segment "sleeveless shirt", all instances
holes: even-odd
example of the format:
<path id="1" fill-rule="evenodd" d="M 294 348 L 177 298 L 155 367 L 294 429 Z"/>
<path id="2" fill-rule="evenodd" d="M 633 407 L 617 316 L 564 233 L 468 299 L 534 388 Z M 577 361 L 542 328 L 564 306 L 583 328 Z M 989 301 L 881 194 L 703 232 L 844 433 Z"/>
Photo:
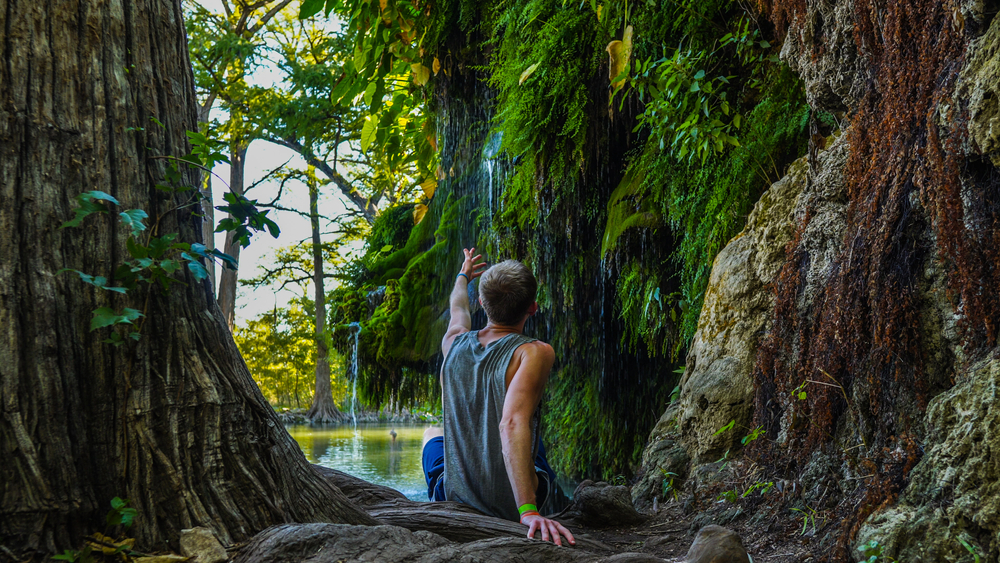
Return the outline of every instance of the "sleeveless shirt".
<path id="1" fill-rule="evenodd" d="M 537 340 L 520 334 L 509 334 L 483 347 L 478 340 L 478 331 L 470 331 L 456 337 L 442 367 L 443 424 L 444 428 L 445 494 L 447 499 L 467 504 L 487 514 L 515 521 L 519 520 L 518 506 L 507 473 L 503 457 L 499 426 L 501 421 L 506 390 L 506 373 L 515 350 L 521 345 Z M 530 424 L 532 449 L 531 460 L 537 455 L 540 410 L 536 409 Z"/>

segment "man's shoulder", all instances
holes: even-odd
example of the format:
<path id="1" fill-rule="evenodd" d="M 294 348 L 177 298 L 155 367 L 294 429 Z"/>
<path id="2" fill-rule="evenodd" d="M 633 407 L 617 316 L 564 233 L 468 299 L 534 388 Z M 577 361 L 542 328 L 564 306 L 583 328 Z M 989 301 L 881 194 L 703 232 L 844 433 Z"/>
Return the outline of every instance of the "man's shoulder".
<path id="1" fill-rule="evenodd" d="M 538 357 L 541 359 L 554 359 L 555 355 L 553 347 L 549 344 L 540 340 L 534 340 L 524 344 L 519 347 L 518 351 L 530 357 Z"/>

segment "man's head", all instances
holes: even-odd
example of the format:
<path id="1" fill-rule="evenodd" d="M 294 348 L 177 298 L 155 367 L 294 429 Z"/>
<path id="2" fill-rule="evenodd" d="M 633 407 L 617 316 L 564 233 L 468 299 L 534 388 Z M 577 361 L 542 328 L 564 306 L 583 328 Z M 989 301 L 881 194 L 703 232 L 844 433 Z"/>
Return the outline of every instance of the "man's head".
<path id="1" fill-rule="evenodd" d="M 514 260 L 507 260 L 491 267 L 482 275 L 479 285 L 479 297 L 489 319 L 494 323 L 507 326 L 516 326 L 530 313 L 535 301 L 537 282 L 531 271 L 521 262 Z"/>

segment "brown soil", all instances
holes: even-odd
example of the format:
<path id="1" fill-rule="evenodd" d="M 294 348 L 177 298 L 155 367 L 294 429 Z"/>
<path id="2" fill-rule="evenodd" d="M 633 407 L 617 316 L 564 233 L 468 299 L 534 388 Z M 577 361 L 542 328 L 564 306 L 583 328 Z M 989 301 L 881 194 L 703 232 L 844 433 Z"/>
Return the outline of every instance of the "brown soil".
<path id="1" fill-rule="evenodd" d="M 583 533 L 606 544 L 617 552 L 632 552 L 647 553 L 674 563 L 682 562 L 697 532 L 702 526 L 714 523 L 722 525 L 739 534 L 754 563 L 800 563 L 822 560 L 813 552 L 819 549 L 819 540 L 829 528 L 821 519 L 814 533 L 810 524 L 803 535 L 802 519 L 793 515 L 782 515 L 780 509 L 776 515 L 766 517 L 770 507 L 762 506 L 752 515 L 739 515 L 731 522 L 726 522 L 740 506 L 727 503 L 713 503 L 703 512 L 684 513 L 683 501 L 667 503 L 645 524 L 626 528 L 578 529 Z"/>

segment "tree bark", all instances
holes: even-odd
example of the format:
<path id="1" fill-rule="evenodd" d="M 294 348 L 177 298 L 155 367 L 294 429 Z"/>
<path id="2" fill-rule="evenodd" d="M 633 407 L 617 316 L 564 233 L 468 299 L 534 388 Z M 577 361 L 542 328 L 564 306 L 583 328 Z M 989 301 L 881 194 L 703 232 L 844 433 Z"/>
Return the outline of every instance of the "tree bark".
<path id="1" fill-rule="evenodd" d="M 241 248 L 240 243 L 235 240 L 233 233 L 229 232 L 226 236 L 223 252 L 234 258 L 237 264 L 237 268 L 223 268 L 219 277 L 218 296 L 218 302 L 224 319 L 230 331 L 234 328 L 236 294 L 238 278 L 238 266 Z M 230 172 L 230 191 L 238 195 L 243 195 L 245 186 L 245 159 L 248 148 L 248 144 L 239 143 L 232 148 L 230 154 L 231 163 Z"/>
<path id="2" fill-rule="evenodd" d="M 334 404 L 331 387 L 331 374 L 328 356 L 329 352 L 327 344 L 324 270 L 320 231 L 320 223 L 318 209 L 318 201 L 319 189 L 314 172 L 311 168 L 307 175 L 307 184 L 309 191 L 309 197 L 312 244 L 315 317 L 315 338 L 317 350 L 315 372 L 315 392 L 311 406 L 306 416 L 311 422 L 324 423 L 343 421 L 345 417 Z"/>
<path id="3" fill-rule="evenodd" d="M 267 526 L 288 521 L 375 522 L 331 484 L 317 476 L 256 387 L 233 342 L 207 280 L 198 281 L 185 269 L 169 292 L 143 287 L 123 296 L 82 284 L 76 275 L 58 273 L 65 267 L 112 278 L 116 265 L 128 258 L 116 212 L 89 217 L 82 228 L 58 228 L 73 215 L 74 196 L 86 190 L 102 190 L 116 197 L 124 208 L 142 208 L 150 214 L 152 236 L 175 233 L 185 242 L 203 241 L 198 206 L 176 209 L 189 196 L 156 190 L 168 164 L 157 156 L 188 154 L 186 130 L 197 130 L 194 93 L 178 0 L 0 0 L 0 233 L 0 412 L 0 546 L 23 557 L 80 546 L 82 535 L 103 528 L 111 497 L 127 497 L 139 512 L 130 531 L 144 550 L 176 548 L 180 528 L 209 526 L 226 545 L 246 539 Z M 102 343 L 111 329 L 88 331 L 93 309 L 103 306 L 142 309 L 141 340 L 116 347 Z M 199 172 L 184 168 L 184 183 L 198 187 Z"/>

